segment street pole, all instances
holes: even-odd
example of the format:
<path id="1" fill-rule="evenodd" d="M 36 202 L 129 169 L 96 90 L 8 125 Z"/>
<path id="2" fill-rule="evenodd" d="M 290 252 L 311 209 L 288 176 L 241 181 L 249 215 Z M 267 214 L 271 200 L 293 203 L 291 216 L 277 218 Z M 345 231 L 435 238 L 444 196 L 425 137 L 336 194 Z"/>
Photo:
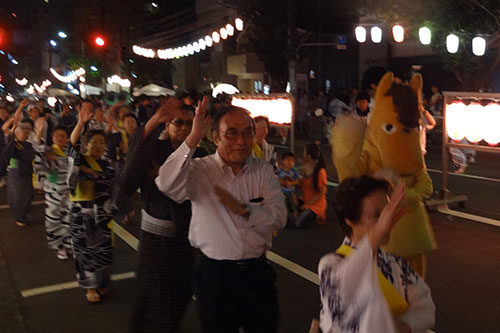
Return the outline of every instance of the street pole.
<path id="1" fill-rule="evenodd" d="M 289 55 L 288 70 L 290 86 L 290 92 L 293 97 L 291 100 L 292 106 L 292 115 L 290 133 L 290 149 L 292 153 L 294 153 L 295 147 L 295 130 L 294 125 L 295 121 L 295 117 L 298 105 L 297 100 L 298 96 L 297 95 L 296 68 L 297 51 L 296 34 L 296 0 L 287 0 L 288 18 L 288 35 Z"/>

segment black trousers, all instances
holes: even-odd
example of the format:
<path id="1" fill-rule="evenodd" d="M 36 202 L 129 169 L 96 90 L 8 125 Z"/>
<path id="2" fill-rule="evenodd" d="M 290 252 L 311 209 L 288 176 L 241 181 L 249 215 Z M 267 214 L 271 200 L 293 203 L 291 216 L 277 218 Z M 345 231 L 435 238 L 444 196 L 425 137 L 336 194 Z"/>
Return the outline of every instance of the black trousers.
<path id="1" fill-rule="evenodd" d="M 265 255 L 258 259 L 254 259 L 238 261 L 220 260 L 213 260 L 203 255 L 195 269 L 194 285 L 197 306 L 202 327 L 204 333 L 229 333 L 238 332 L 238 327 L 243 327 L 245 333 L 266 333 L 276 332 L 278 319 L 278 306 L 275 286 L 274 286 L 276 275 L 273 268 L 268 264 Z"/>

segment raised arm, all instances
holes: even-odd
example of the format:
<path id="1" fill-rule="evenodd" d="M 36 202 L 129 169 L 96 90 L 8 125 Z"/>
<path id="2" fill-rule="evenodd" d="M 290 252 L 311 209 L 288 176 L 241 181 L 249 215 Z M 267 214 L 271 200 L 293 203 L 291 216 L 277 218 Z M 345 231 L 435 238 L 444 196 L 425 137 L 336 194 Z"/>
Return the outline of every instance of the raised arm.
<path id="1" fill-rule="evenodd" d="M 178 202 L 182 202 L 192 197 L 192 189 L 189 185 L 189 168 L 192 157 L 197 146 L 206 133 L 210 119 L 205 118 L 208 102 L 208 98 L 205 96 L 196 109 L 192 131 L 186 139 L 176 151 L 172 153 L 164 164 L 160 167 L 158 175 L 155 182 L 160 191 L 172 199 Z"/>
<path id="2" fill-rule="evenodd" d="M 92 104 L 88 102 L 86 102 L 82 104 L 81 109 L 78 116 L 78 120 L 77 124 L 73 130 L 70 137 L 70 141 L 72 146 L 76 146 L 79 140 L 85 125 L 92 117 Z"/>

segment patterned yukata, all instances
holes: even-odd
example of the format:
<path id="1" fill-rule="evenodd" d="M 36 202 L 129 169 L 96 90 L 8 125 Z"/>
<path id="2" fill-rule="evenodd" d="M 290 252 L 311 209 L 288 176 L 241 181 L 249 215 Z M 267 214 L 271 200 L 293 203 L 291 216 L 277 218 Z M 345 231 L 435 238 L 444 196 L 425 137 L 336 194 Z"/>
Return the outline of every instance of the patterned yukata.
<path id="1" fill-rule="evenodd" d="M 405 260 L 395 255 L 389 254 L 379 249 L 375 258 L 368 238 L 364 237 L 356 247 L 350 242 L 349 238 L 345 238 L 343 244 L 353 248 L 352 254 L 346 257 L 337 253 L 331 253 L 326 255 L 320 260 L 319 267 L 321 307 L 320 320 L 320 326 L 323 333 L 383 332 L 388 333 L 397 332 L 395 325 L 395 320 L 409 325 L 413 333 L 425 332 L 433 326 L 435 317 L 435 307 L 431 297 L 429 288 L 423 280 L 416 274 Z M 381 289 L 377 270 L 387 279 L 400 296 L 406 300 L 407 308 L 404 313 L 395 316 L 389 308 L 388 303 Z"/>
<path id="2" fill-rule="evenodd" d="M 50 147 L 47 147 L 45 151 L 52 151 L 56 156 L 57 160 L 49 160 L 43 156 L 42 161 L 42 169 L 46 175 L 46 179 L 44 183 L 45 201 L 45 220 L 46 236 L 49 248 L 54 249 L 60 249 L 64 248 L 71 249 L 70 230 L 70 203 L 69 196 L 70 190 L 67 183 L 68 173 L 68 147 L 61 148 L 54 144 Z"/>
<path id="3" fill-rule="evenodd" d="M 15 218 L 16 222 L 27 223 L 27 216 L 33 196 L 33 187 L 32 180 L 33 168 L 32 164 L 35 157 L 35 153 L 31 143 L 27 142 L 20 143 L 14 136 L 9 136 L 2 154 L 2 160 L 6 161 L 8 166 L 7 171 L 7 192 L 8 202 Z"/>
<path id="4" fill-rule="evenodd" d="M 174 150 L 169 139 L 165 140 L 158 140 L 158 130 L 152 133 L 144 141 L 144 126 L 140 126 L 137 130 L 131 140 L 128 158 L 123 171 L 118 181 L 119 194 L 117 199 L 120 210 L 126 209 L 126 201 L 122 198 L 131 196 L 139 188 L 141 189 L 142 209 L 141 229 L 138 253 L 139 257 L 136 277 L 137 287 L 136 297 L 130 321 L 130 332 L 177 332 L 181 321 L 192 294 L 191 282 L 194 263 L 193 249 L 189 243 L 188 236 L 189 225 L 191 216 L 191 205 L 189 200 L 179 204 L 160 192 L 154 181 L 157 175 L 157 170 Z M 206 155 L 203 149 L 197 149 L 194 156 L 202 156 Z"/>
<path id="5" fill-rule="evenodd" d="M 111 230 L 108 226 L 114 214 L 111 196 L 112 183 L 115 173 L 110 162 L 101 158 L 97 161 L 82 154 L 78 146 L 73 148 L 69 162 L 69 186 L 72 194 L 71 217 L 70 230 L 78 282 L 81 287 L 86 289 L 105 288 L 108 282 L 112 260 L 112 247 Z M 78 169 L 81 165 L 95 170 L 95 162 L 102 171 L 97 171 L 98 179 Z M 88 186 L 94 188 L 93 195 L 78 195 L 87 191 L 78 191 Z"/>

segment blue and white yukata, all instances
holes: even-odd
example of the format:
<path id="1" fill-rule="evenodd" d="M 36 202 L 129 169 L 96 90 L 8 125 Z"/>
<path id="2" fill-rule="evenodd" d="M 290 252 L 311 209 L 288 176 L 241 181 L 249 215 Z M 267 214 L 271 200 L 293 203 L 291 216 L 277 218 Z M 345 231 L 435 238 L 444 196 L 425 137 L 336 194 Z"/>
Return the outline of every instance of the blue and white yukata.
<path id="1" fill-rule="evenodd" d="M 80 152 L 79 146 L 73 148 L 69 160 L 69 186 L 72 194 L 71 199 L 71 217 L 70 230 L 78 282 L 81 287 L 87 289 L 106 288 L 109 278 L 112 261 L 112 238 L 110 226 L 115 211 L 113 207 L 111 196 L 112 188 L 115 172 L 110 162 L 102 158 L 96 160 Z M 98 177 L 96 178 L 80 170 L 80 165 L 95 170 Z M 92 191 L 86 191 L 90 187 Z"/>
<path id="2" fill-rule="evenodd" d="M 344 244 L 354 249 L 351 254 L 345 257 L 338 253 L 329 253 L 320 260 L 319 267 L 321 307 L 320 320 L 320 326 L 323 333 L 336 333 L 373 332 L 396 333 L 395 321 L 399 321 L 410 326 L 413 333 L 420 333 L 425 332 L 433 326 L 435 318 L 435 307 L 431 297 L 429 288 L 423 280 L 416 274 L 405 260 L 395 255 L 384 252 L 378 249 L 376 257 L 367 237 L 364 237 L 355 248 L 348 237 L 344 239 Z M 377 270 L 388 280 L 397 293 L 406 300 L 407 307 L 404 313 L 397 315 L 391 314 L 388 303 L 381 289 Z"/>
<path id="3" fill-rule="evenodd" d="M 61 148 L 54 144 L 50 147 L 46 147 L 45 151 L 52 151 L 56 156 L 57 160 L 49 160 L 42 156 L 42 169 L 46 177 L 44 182 L 45 202 L 45 220 L 46 236 L 49 248 L 54 249 L 60 249 L 64 248 L 71 249 L 70 230 L 70 203 L 69 196 L 70 190 L 67 183 L 68 173 L 68 147 Z"/>

